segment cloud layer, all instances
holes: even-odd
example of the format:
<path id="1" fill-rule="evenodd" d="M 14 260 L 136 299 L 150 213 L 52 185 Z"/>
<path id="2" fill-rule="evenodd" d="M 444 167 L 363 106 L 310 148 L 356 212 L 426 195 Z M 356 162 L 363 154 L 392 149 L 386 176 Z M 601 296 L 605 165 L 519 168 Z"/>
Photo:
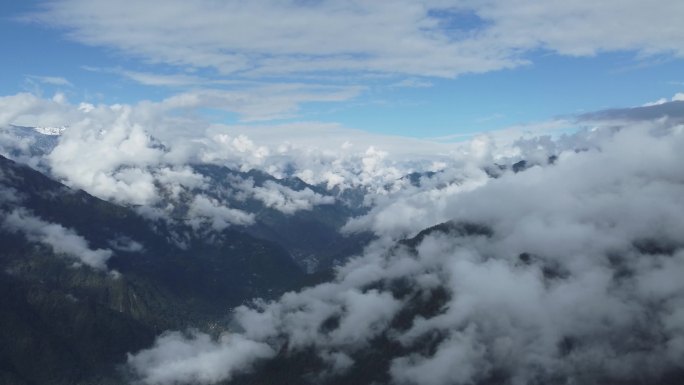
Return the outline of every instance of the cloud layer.
<path id="1" fill-rule="evenodd" d="M 574 56 L 587 56 L 606 51 L 635 51 L 642 55 L 671 54 L 680 57 L 684 56 L 683 34 L 677 17 L 684 9 L 679 1 L 661 1 L 656 8 L 637 0 L 592 2 L 584 0 L 537 2 L 532 0 L 448 1 L 438 0 L 361 2 L 318 1 L 314 2 L 260 0 L 247 3 L 236 1 L 148 1 L 144 3 L 128 1 L 114 5 L 108 1 L 62 0 L 46 3 L 41 10 L 24 18 L 58 27 L 66 31 L 67 37 L 85 44 L 114 48 L 126 54 L 154 62 L 195 69 L 209 68 L 226 75 L 254 76 L 325 72 L 367 72 L 444 77 L 453 77 L 463 73 L 477 73 L 513 67 L 527 63 L 527 53 L 538 49 Z"/>
<path id="2" fill-rule="evenodd" d="M 341 376 L 364 363 L 357 359 L 384 340 L 396 347 L 387 351 L 387 376 L 395 384 L 471 384 L 497 380 L 512 384 L 545 383 L 655 383 L 668 374 L 681 373 L 684 354 L 684 284 L 680 278 L 684 273 L 684 177 L 681 172 L 684 127 L 659 121 L 584 132 L 581 139 L 592 145 L 582 151 L 562 150 L 564 144 L 556 141 L 558 158 L 551 164 L 536 165 L 520 173 L 508 171 L 496 178 L 435 200 L 400 201 L 381 209 L 393 212 L 412 204 L 411 216 L 418 225 L 443 218 L 454 220 L 397 246 L 395 229 L 379 226 L 374 227 L 381 239 L 367 248 L 365 253 L 339 269 L 335 281 L 285 295 L 278 301 L 239 307 L 233 316 L 245 340 L 267 344 L 282 355 L 296 355 L 313 348 L 322 363 L 321 376 Z M 165 343 L 155 345 L 157 360 L 147 370 L 164 366 Z"/>

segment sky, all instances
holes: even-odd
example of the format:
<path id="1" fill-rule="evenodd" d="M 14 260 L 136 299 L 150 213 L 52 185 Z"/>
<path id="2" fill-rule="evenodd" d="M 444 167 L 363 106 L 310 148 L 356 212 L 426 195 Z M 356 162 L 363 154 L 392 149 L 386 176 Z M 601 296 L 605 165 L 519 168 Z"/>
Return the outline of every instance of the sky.
<path id="1" fill-rule="evenodd" d="M 252 1 L 178 0 L 117 1 L 93 0 L 34 0 L 0 2 L 0 45 L 5 48 L 0 75 L 0 96 L 28 92 L 47 98 L 61 92 L 71 103 L 135 104 L 145 101 L 169 103 L 180 114 L 199 116 L 213 123 L 266 126 L 308 122 L 332 123 L 375 133 L 446 140 L 486 131 L 611 108 L 638 106 L 666 99 L 684 91 L 684 33 L 679 16 L 684 14 L 684 2 L 665 0 L 655 5 L 635 0 L 606 1 L 462 0 L 387 1 L 265 0 Z"/>

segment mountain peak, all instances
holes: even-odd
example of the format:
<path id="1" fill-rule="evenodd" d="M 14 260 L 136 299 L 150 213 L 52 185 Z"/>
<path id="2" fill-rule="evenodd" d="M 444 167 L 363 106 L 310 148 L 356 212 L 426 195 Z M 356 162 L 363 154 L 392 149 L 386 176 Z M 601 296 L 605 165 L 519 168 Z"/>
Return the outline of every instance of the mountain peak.
<path id="1" fill-rule="evenodd" d="M 39 133 L 44 135 L 55 136 L 61 136 L 67 128 L 67 126 L 54 127 L 52 126 L 46 126 L 42 127 L 33 127 L 33 131 L 34 130 Z"/>

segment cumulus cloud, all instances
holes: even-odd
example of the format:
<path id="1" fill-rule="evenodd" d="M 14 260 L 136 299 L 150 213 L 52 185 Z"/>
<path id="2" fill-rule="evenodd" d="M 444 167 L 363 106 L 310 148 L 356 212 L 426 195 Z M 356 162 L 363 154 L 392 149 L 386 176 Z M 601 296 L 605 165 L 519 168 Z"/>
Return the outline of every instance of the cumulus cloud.
<path id="1" fill-rule="evenodd" d="M 152 177 L 146 169 L 147 164 L 160 164 L 164 151 L 152 145 L 150 136 L 142 127 L 131 119 L 132 109 L 126 106 L 113 106 L 111 107 L 99 107 L 89 112 L 92 117 L 77 121 L 62 136 L 58 145 L 48 156 L 53 174 L 66 180 L 70 185 L 91 191 L 95 195 L 124 202 L 140 203 L 150 203 L 155 197 L 155 190 Z"/>
<path id="2" fill-rule="evenodd" d="M 72 229 L 66 228 L 59 224 L 47 222 L 40 218 L 23 209 L 16 209 L 8 213 L 6 212 L 1 226 L 6 230 L 23 234 L 29 240 L 35 242 L 39 242 L 49 246 L 58 254 L 62 254 L 79 262 L 98 270 L 107 270 L 106 262 L 112 256 L 113 252 L 108 249 L 101 249 L 91 250 L 86 239 L 79 235 Z"/>
<path id="3" fill-rule="evenodd" d="M 357 358 L 383 341 L 394 348 L 383 350 L 391 380 L 399 384 L 463 384 L 499 382 L 515 384 L 538 383 L 657 383 L 665 376 L 682 372 L 684 282 L 679 278 L 684 272 L 684 179 L 681 173 L 684 127 L 657 120 L 592 130 L 556 140 L 557 159 L 551 164 L 537 165 L 519 173 L 510 172 L 437 200 L 408 201 L 421 210 L 409 214 L 419 224 L 448 217 L 453 221 L 422 233 L 415 239 L 397 244 L 393 239 L 381 238 L 361 255 L 338 269 L 335 281 L 284 295 L 280 300 L 239 307 L 233 316 L 245 339 L 270 346 L 281 355 L 294 355 L 312 348 L 321 358 L 322 371 L 342 375 L 360 365 Z M 566 142 L 593 144 L 579 151 L 564 148 Z M 394 230 L 378 227 L 378 235 L 392 235 Z M 396 211 L 397 207 L 387 205 L 385 211 Z M 436 184 L 427 189 L 444 190 Z"/>
<path id="4" fill-rule="evenodd" d="M 0 102 L 3 106 L 0 116 L 0 126 L 6 127 L 12 124 L 20 126 L 30 126 L 34 127 L 43 126 L 64 126 L 68 124 L 77 117 L 76 108 L 68 108 L 67 103 L 62 94 L 57 94 L 51 99 L 45 99 L 30 93 L 19 93 L 19 94 L 4 96 L 0 97 Z"/>
<path id="5" fill-rule="evenodd" d="M 0 130 L 0 151 L 31 164 L 44 164 L 51 174 L 70 186 L 83 189 L 96 196 L 126 204 L 155 205 L 160 197 L 159 185 L 163 185 L 171 197 L 178 197 L 181 192 L 204 187 L 202 177 L 188 168 L 187 164 L 204 163 L 222 165 L 245 171 L 255 168 L 263 170 L 279 178 L 295 176 L 312 185 L 322 184 L 329 188 L 368 187 L 369 191 L 384 193 L 385 186 L 394 183 L 407 174 L 431 164 L 441 164 L 443 168 L 461 162 L 453 160 L 461 151 L 461 145 L 370 134 L 332 124 L 310 123 L 275 125 L 236 126 L 210 125 L 200 120 L 174 114 L 175 108 L 184 108 L 183 102 L 173 108 L 166 100 L 159 103 L 143 102 L 136 105 L 74 105 L 65 100 L 47 100 L 28 94 L 6 97 L 5 125 L 22 123 L 27 126 L 66 127 L 59 135 L 53 137 L 43 153 L 33 153 L 36 145 L 46 135 L 20 136 L 17 130 Z M 295 192 L 279 187 L 277 193 L 273 184 L 255 190 L 261 201 L 290 212 L 331 201 L 312 192 Z"/>
<path id="6" fill-rule="evenodd" d="M 237 373 L 249 370 L 251 363 L 256 360 L 272 357 L 276 353 L 268 345 L 248 340 L 239 335 L 233 334 L 221 336 L 218 340 L 213 340 L 209 335 L 194 331 L 186 335 L 176 332 L 166 333 L 157 340 L 154 346 L 135 355 L 129 355 L 128 364 L 141 379 L 141 383 L 153 385 L 169 385 L 183 383 L 208 384 L 214 384 L 230 378 Z"/>

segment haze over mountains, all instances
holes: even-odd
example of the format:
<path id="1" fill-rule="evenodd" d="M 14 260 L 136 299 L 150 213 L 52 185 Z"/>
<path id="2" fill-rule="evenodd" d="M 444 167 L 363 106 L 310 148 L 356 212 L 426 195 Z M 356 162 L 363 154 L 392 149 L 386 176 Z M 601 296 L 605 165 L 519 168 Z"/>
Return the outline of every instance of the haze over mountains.
<path id="1" fill-rule="evenodd" d="M 683 374 L 684 338 L 684 253 L 684 196 L 682 102 L 585 114 L 574 122 L 585 127 L 574 134 L 507 139 L 511 134 L 485 135 L 438 152 L 428 142 L 351 145 L 343 139 L 337 149 L 317 149 L 293 141 L 280 147 L 210 130 L 205 137 L 161 137 L 147 126 L 137 106 L 82 106 L 18 95 L 42 110 L 58 111 L 74 119 L 63 130 L 5 125 L 0 133 L 2 270 L 2 380 L 7 383 L 284 384 L 316 383 L 527 384 L 677 384 Z"/>

